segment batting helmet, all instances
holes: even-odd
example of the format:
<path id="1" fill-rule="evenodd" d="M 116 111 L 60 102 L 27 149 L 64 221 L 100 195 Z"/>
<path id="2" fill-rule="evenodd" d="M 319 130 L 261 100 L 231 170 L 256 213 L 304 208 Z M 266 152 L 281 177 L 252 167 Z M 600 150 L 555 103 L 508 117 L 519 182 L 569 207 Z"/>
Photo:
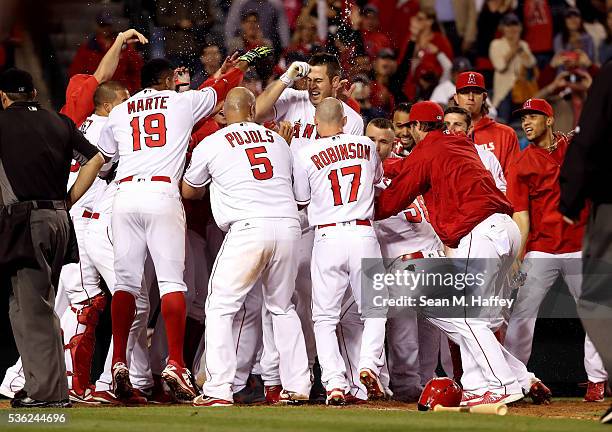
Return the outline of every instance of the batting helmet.
<path id="1" fill-rule="evenodd" d="M 455 381 L 450 378 L 443 377 L 441 378 L 433 378 L 427 383 L 422 392 L 418 402 L 418 409 L 421 411 L 431 410 L 437 405 L 448 407 L 458 407 L 462 399 L 462 389 Z"/>

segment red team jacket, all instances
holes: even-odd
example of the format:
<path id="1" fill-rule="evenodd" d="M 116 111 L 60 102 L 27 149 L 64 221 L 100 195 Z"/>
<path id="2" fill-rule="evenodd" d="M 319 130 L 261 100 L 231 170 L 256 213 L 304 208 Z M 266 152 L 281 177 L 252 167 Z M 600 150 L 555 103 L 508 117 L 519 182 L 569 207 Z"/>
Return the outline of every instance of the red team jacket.
<path id="1" fill-rule="evenodd" d="M 489 117 L 485 116 L 475 124 L 472 139 L 476 145 L 481 145 L 493 152 L 499 161 L 506 178 L 508 174 L 508 168 L 515 157 L 519 154 L 520 150 L 518 142 L 518 138 L 514 130 L 510 127 L 496 122 Z"/>
<path id="2" fill-rule="evenodd" d="M 397 159 L 395 167 L 388 166 L 385 175 L 392 178 L 391 185 L 379 195 L 375 208 L 376 219 L 384 219 L 394 215 L 408 207 L 418 195 L 423 195 L 429 213 L 432 226 L 444 244 L 452 248 L 457 248 L 460 240 L 477 225 L 492 214 L 501 213 L 512 215 L 512 207 L 501 191 L 497 188 L 491 175 L 484 167 L 472 143 L 466 138 L 447 134 L 440 131 L 432 131 L 413 150 L 405 159 Z"/>
<path id="3" fill-rule="evenodd" d="M 551 153 L 532 144 L 522 151 L 510 167 L 507 182 L 507 195 L 513 206 L 515 212 L 528 211 L 530 220 L 530 229 L 525 252 L 534 251 L 557 254 L 581 251 L 581 243 L 584 232 L 588 209 L 584 209 L 578 222 L 573 225 L 566 223 L 559 212 L 560 190 L 559 179 L 560 171 L 569 143 L 568 138 L 561 134 L 555 134 L 557 148 Z"/>

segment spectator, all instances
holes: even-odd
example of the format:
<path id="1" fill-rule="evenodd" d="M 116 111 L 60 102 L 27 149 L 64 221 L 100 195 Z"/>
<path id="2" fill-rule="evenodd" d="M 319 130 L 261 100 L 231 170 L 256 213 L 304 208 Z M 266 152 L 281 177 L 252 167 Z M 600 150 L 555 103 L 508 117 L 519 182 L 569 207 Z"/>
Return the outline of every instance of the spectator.
<path id="1" fill-rule="evenodd" d="M 410 30 L 407 23 L 410 23 L 412 18 L 420 10 L 419 0 L 390 1 L 388 0 L 370 0 L 369 3 L 376 6 L 379 11 L 380 26 L 389 36 L 397 52 L 402 48 L 402 44 L 410 37 Z"/>
<path id="2" fill-rule="evenodd" d="M 478 35 L 476 43 L 476 61 L 475 68 L 482 71 L 492 71 L 493 67 L 489 59 L 489 48 L 491 43 L 496 36 L 501 20 L 505 14 L 512 10 L 512 0 L 486 0 L 481 10 L 477 21 Z"/>
<path id="3" fill-rule="evenodd" d="M 273 46 L 272 42 L 264 37 L 263 33 L 260 26 L 259 15 L 256 11 L 249 11 L 244 14 L 241 21 L 241 33 L 237 36 L 226 42 L 227 48 L 229 53 L 232 53 L 236 51 L 245 52 L 253 48 L 264 45 L 267 46 Z"/>
<path id="4" fill-rule="evenodd" d="M 574 129 L 577 125 L 586 98 L 587 92 L 592 83 L 592 78 L 587 70 L 576 67 L 561 72 L 557 75 L 553 82 L 544 87 L 537 93 L 536 97 L 546 99 L 551 105 L 555 113 L 555 126 L 559 131 L 568 132 Z"/>
<path id="5" fill-rule="evenodd" d="M 535 58 L 531 52 L 528 44 L 520 39 L 521 33 L 521 25 L 516 15 L 512 14 L 508 14 L 502 19 L 501 26 L 502 37 L 492 41 L 489 52 L 490 58 L 495 70 L 493 86 L 493 96 L 492 103 L 497 108 L 499 118 L 506 122 L 510 121 L 512 108 L 512 90 L 520 75 L 524 73 L 524 68 L 533 68 L 536 64 Z"/>
<path id="6" fill-rule="evenodd" d="M 103 11 L 97 17 L 97 25 L 95 33 L 85 42 L 80 46 L 69 68 L 68 74 L 69 78 L 77 74 L 93 74 L 96 70 L 103 57 L 113 44 L 115 40 L 113 28 L 113 17 L 109 12 Z M 140 89 L 140 71 L 144 62 L 142 56 L 135 49 L 132 45 L 126 45 L 121 54 L 117 68 L 112 79 L 121 83 L 133 94 Z"/>
<path id="7" fill-rule="evenodd" d="M 387 35 L 382 32 L 380 28 L 379 13 L 378 8 L 372 4 L 368 4 L 363 8 L 360 20 L 360 30 L 366 53 L 373 59 L 375 59 L 381 49 L 388 49 L 392 47 L 391 41 Z"/>
<path id="8" fill-rule="evenodd" d="M 166 57 L 178 66 L 184 66 L 194 70 L 198 62 L 198 47 L 205 39 L 207 33 L 217 21 L 221 20 L 216 3 L 211 0 L 158 0 L 157 5 L 157 20 L 160 26 L 164 27 L 165 37 L 165 47 Z"/>
<path id="9" fill-rule="evenodd" d="M 205 80 L 214 75 L 217 70 L 221 67 L 223 56 L 220 47 L 213 43 L 206 43 L 202 49 L 200 57 L 200 66 L 192 77 L 191 84 L 191 89 L 197 89 Z"/>
<path id="10" fill-rule="evenodd" d="M 553 51 L 553 20 L 551 8 L 548 0 L 524 0 L 520 11 L 523 17 L 524 29 L 523 39 L 527 42 L 538 63 L 538 67 L 542 68 L 550 61 Z"/>
<path id="11" fill-rule="evenodd" d="M 441 33 L 439 25 L 436 20 L 435 10 L 429 9 L 422 9 L 410 21 L 411 37 L 404 50 L 399 57 L 404 62 L 404 57 L 412 51 L 409 76 L 403 87 L 403 91 L 408 100 L 415 100 L 419 98 L 424 100 L 428 99 L 441 76 L 445 73 L 450 73 L 453 55 L 452 48 L 447 38 Z"/>
<path id="12" fill-rule="evenodd" d="M 599 62 L 602 66 L 604 64 L 612 58 L 612 8 L 610 8 L 607 13 L 606 24 L 606 32 L 607 36 L 602 42 L 599 48 Z"/>
<path id="13" fill-rule="evenodd" d="M 395 102 L 393 94 L 390 92 L 389 87 L 391 79 L 397 70 L 397 64 L 394 52 L 390 49 L 386 48 L 379 51 L 378 55 L 374 63 L 374 75 L 375 79 L 370 84 L 371 92 L 370 101 L 374 107 L 382 110 L 387 113 L 393 112 Z"/>
<path id="14" fill-rule="evenodd" d="M 430 100 L 444 106 L 448 105 L 453 96 L 456 92 L 456 78 L 459 73 L 471 70 L 473 69 L 470 60 L 464 57 L 456 57 L 453 62 L 452 70 L 449 79 L 440 80 L 439 84 L 435 88 L 431 96 Z"/>
<path id="15" fill-rule="evenodd" d="M 291 43 L 285 52 L 285 55 L 298 52 L 307 57 L 311 55 L 315 52 L 321 49 L 322 44 L 317 34 L 317 25 L 316 20 L 313 16 L 303 15 L 298 18 L 297 22 L 296 29 L 292 36 Z"/>
<path id="16" fill-rule="evenodd" d="M 478 14 L 476 8 L 475 0 L 421 0 L 421 7 L 424 9 L 435 9 L 440 24 L 444 30 L 444 32 L 451 43 L 454 53 L 464 53 L 468 51 L 476 39 L 476 34 L 477 30 L 476 25 Z"/>
<path id="17" fill-rule="evenodd" d="M 363 118 L 365 124 L 369 123 L 371 119 L 382 117 L 387 119 L 389 112 L 386 112 L 379 108 L 372 105 L 371 101 L 373 93 L 372 87 L 370 86 L 371 82 L 365 75 L 360 75 L 354 78 L 355 89 L 352 96 L 358 103 L 360 107 L 360 113 Z"/>
<path id="18" fill-rule="evenodd" d="M 280 54 L 284 48 L 288 47 L 290 40 L 290 34 L 284 7 L 281 0 L 234 0 L 232 3 L 226 19 L 225 28 L 225 38 L 226 44 L 233 40 L 237 33 L 237 29 L 241 27 L 238 23 L 249 13 L 254 12 L 258 14 L 259 26 L 264 38 L 273 42 L 273 46 L 276 52 Z M 229 45 L 227 45 L 228 52 L 232 52 Z"/>
<path id="19" fill-rule="evenodd" d="M 348 76 L 351 78 L 361 74 L 361 75 L 372 76 L 373 70 L 373 65 L 371 60 L 369 56 L 364 52 L 358 53 L 353 57 L 353 60 L 348 70 Z"/>
<path id="20" fill-rule="evenodd" d="M 564 51 L 572 51 L 579 50 L 585 53 L 591 62 L 595 62 L 595 48 L 593 40 L 590 35 L 586 32 L 579 9 L 570 7 L 565 11 L 561 33 L 559 33 L 555 36 L 553 44 L 555 53 L 557 54 Z"/>

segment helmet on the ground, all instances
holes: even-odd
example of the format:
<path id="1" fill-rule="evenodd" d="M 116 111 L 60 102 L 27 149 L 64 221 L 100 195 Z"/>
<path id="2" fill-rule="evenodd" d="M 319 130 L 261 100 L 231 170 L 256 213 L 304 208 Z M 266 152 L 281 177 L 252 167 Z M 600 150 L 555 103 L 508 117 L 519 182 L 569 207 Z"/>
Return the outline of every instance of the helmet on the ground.
<path id="1" fill-rule="evenodd" d="M 422 392 L 418 402 L 418 409 L 421 411 L 425 411 L 433 409 L 437 405 L 441 405 L 447 407 L 458 407 L 462 399 L 462 389 L 455 381 L 450 378 L 444 377 L 439 378 L 433 378 L 427 383 Z"/>

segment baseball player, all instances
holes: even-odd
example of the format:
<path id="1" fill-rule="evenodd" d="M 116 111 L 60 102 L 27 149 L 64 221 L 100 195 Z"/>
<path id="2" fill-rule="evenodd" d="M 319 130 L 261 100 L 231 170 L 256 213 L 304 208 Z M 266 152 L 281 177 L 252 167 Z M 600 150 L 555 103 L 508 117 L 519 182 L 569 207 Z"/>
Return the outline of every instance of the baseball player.
<path id="1" fill-rule="evenodd" d="M 406 208 L 421 193 L 430 212 L 432 226 L 444 244 L 453 249 L 453 257 L 466 259 L 489 258 L 485 260 L 469 261 L 470 265 L 484 267 L 475 270 L 487 278 L 484 289 L 489 291 L 505 277 L 520 247 L 520 232 L 510 217 L 511 207 L 482 164 L 472 143 L 467 139 L 444 132 L 443 112 L 440 106 L 432 102 L 420 102 L 412 106 L 410 114 L 411 132 L 417 144 L 411 154 L 395 168 L 391 185 L 377 197 L 376 219 L 385 219 Z M 489 327 L 490 319 L 486 317 L 470 318 L 445 318 L 429 315 L 428 319 L 442 330 L 460 346 L 464 372 L 462 379 L 466 397 L 463 403 L 470 405 L 501 402 L 508 403 L 523 398 L 523 390 L 530 391 L 537 379 L 527 373 L 525 366 L 502 347 Z"/>
<path id="2" fill-rule="evenodd" d="M 127 341 L 136 308 L 135 300 L 140 290 L 147 250 L 154 262 L 161 298 L 161 310 L 166 326 L 169 355 L 168 363 L 162 375 L 177 400 L 188 402 L 196 395 L 189 370 L 184 366 L 183 354 L 186 308 L 184 293 L 186 288 L 183 278 L 185 259 L 185 220 L 178 187 L 178 182 L 183 171 L 191 130 L 196 122 L 212 113 L 218 101 L 223 100 L 227 92 L 241 80 L 248 63 L 241 62 L 243 70 L 236 68 L 226 74 L 211 87 L 198 91 L 175 92 L 175 70 L 166 59 L 153 59 L 142 67 L 141 80 L 144 89 L 117 107 L 111 114 L 101 136 L 99 147 L 107 159 L 119 154 L 120 161 L 116 176 L 118 187 L 113 206 L 112 223 L 115 271 L 117 282 L 111 310 L 113 334 L 113 393 L 120 398 L 129 397 L 132 391 L 126 357 Z"/>
<path id="3" fill-rule="evenodd" d="M 272 314 L 275 345 L 280 355 L 280 372 L 283 389 L 281 400 L 290 403 L 308 400 L 310 381 L 306 351 L 300 321 L 291 302 L 296 277 L 295 244 L 300 235 L 297 208 L 291 187 L 291 155 L 287 143 L 277 134 L 253 122 L 255 111 L 255 96 L 246 88 L 236 88 L 229 93 L 224 105 L 224 113 L 229 126 L 203 140 L 194 151 L 191 163 L 184 177 L 182 189 L 184 198 L 193 199 L 202 195 L 204 186 L 211 181 L 211 201 L 214 218 L 221 229 L 228 231 L 212 270 L 206 307 L 205 351 L 207 379 L 203 387 L 203 394 L 193 400 L 193 405 L 205 407 L 233 405 L 232 385 L 236 369 L 236 354 L 232 342 L 232 321 L 247 295 L 261 276 L 265 308 Z"/>
<path id="4" fill-rule="evenodd" d="M 487 116 L 488 112 L 488 107 L 486 103 L 487 95 L 484 78 L 480 73 L 468 71 L 458 74 L 456 81 L 456 93 L 453 99 L 458 106 L 470 112 L 473 126 L 471 137 L 475 144 L 493 152 L 499 161 L 506 176 L 509 165 L 519 152 L 518 138 L 514 130 L 510 127 L 496 122 Z"/>
<path id="5" fill-rule="evenodd" d="M 419 397 L 422 389 L 420 385 L 421 377 L 427 382 L 433 377 L 437 364 L 440 337 L 438 328 L 431 333 L 437 332 L 431 340 L 424 340 L 419 344 L 419 326 L 416 312 L 412 309 L 407 309 L 399 316 L 387 319 L 387 343 L 389 370 L 394 399 L 406 402 L 415 402 Z M 429 222 L 429 214 L 420 195 L 409 207 L 396 215 L 384 220 L 378 221 L 374 224 L 383 258 L 394 259 L 399 258 L 405 262 L 415 258 L 443 256 L 443 246 Z M 383 162 L 383 168 L 390 163 L 396 163 L 401 159 L 392 156 L 392 149 L 395 139 L 393 124 L 387 119 L 374 119 L 367 125 L 366 134 L 376 145 L 378 154 Z M 384 189 L 387 182 L 384 178 L 379 186 Z M 423 367 L 421 367 L 420 358 L 424 358 Z M 430 360 L 435 358 L 435 362 Z"/>
<path id="6" fill-rule="evenodd" d="M 508 196 L 514 208 L 514 218 L 521 232 L 521 251 L 526 252 L 520 269 L 526 274 L 524 285 L 519 288 L 517 298 L 508 326 L 505 342 L 506 348 L 526 365 L 530 357 L 535 323 L 540 305 L 560 274 L 576 300 L 580 297 L 582 282 L 582 241 L 588 210 L 583 211 L 579 221 L 572 225 L 565 222 L 558 210 L 560 192 L 559 183 L 560 167 L 572 137 L 559 133 L 553 133 L 554 115 L 552 108 L 544 99 L 528 99 L 515 114 L 521 116 L 521 125 L 530 143 L 510 167 L 508 182 Z M 588 387 L 584 400 L 588 402 L 602 402 L 608 377 L 601 359 L 589 337 L 585 335 L 584 352 L 584 365 L 588 378 Z"/>
<path id="7" fill-rule="evenodd" d="M 447 130 L 454 134 L 459 134 L 469 136 L 472 129 L 472 120 L 469 112 L 463 108 L 455 106 L 446 108 L 445 113 L 444 120 Z M 491 173 L 498 189 L 505 194 L 506 192 L 507 183 L 501 166 L 498 160 L 492 151 L 486 149 L 482 146 L 476 145 L 476 149 L 481 160 L 486 169 Z"/>
<path id="8" fill-rule="evenodd" d="M 415 145 L 414 141 L 410 133 L 409 124 L 409 115 L 411 104 L 403 102 L 397 105 L 394 110 L 392 118 L 393 126 L 396 138 L 396 142 L 393 149 L 394 154 L 402 156 L 406 156 Z"/>
<path id="9" fill-rule="evenodd" d="M 335 328 L 339 322 L 342 302 L 349 284 L 359 309 L 361 296 L 361 258 L 380 258 L 380 248 L 372 225 L 374 186 L 382 179 L 382 165 L 376 151 L 376 146 L 369 138 L 355 135 L 346 135 L 342 133 L 347 121 L 342 103 L 335 98 L 327 98 L 317 105 L 315 120 L 318 134 L 321 138 L 297 150 L 294 163 L 294 188 L 298 204 L 309 205 L 308 223 L 316 228 L 311 271 L 312 281 L 313 317 L 318 356 L 322 371 L 322 380 L 327 391 L 326 403 L 332 405 L 343 405 L 349 388 L 345 365 L 339 351 Z M 368 391 L 368 399 L 379 399 L 384 397 L 384 389 L 378 377 L 384 361 L 383 350 L 386 318 L 365 318 L 360 359 L 358 367 L 361 381 Z"/>
<path id="10" fill-rule="evenodd" d="M 316 106 L 325 98 L 338 95 L 343 85 L 341 65 L 336 56 L 326 53 L 320 53 L 312 56 L 308 63 L 294 62 L 280 78 L 268 85 L 262 94 L 257 97 L 256 121 L 261 122 L 272 120 L 278 122 L 287 121 L 293 124 L 293 137 L 291 143 L 292 152 L 309 143 L 318 136 L 314 119 Z M 302 230 L 302 236 L 297 245 L 298 251 L 298 272 L 296 282 L 296 298 L 297 310 L 303 325 L 309 360 L 311 370 L 314 364 L 316 352 L 314 333 L 312 326 L 311 293 L 311 260 L 314 238 L 314 229 L 309 225 L 306 210 L 299 211 Z M 347 105 L 342 103 L 348 120 L 342 132 L 349 134 L 362 135 L 365 128 L 361 116 Z M 292 89 L 293 83 L 305 77 L 307 82 L 307 90 Z"/>

